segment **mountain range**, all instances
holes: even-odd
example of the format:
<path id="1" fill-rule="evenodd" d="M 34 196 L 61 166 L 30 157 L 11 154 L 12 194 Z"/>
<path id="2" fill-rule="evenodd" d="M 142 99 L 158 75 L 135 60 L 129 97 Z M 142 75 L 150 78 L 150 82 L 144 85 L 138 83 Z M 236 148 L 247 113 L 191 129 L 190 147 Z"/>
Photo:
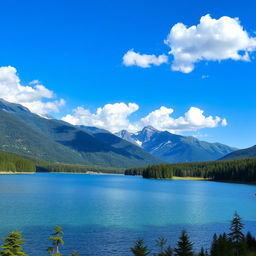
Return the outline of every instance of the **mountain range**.
<path id="1" fill-rule="evenodd" d="M 252 158 L 256 158 L 256 145 L 254 146 L 249 148 L 238 150 L 229 154 L 228 154 L 221 159 L 222 160 L 233 160 L 237 159 Z"/>
<path id="2" fill-rule="evenodd" d="M 136 133 L 130 133 L 125 130 L 119 131 L 116 135 L 141 147 L 146 150 L 146 151 L 168 163 L 194 162 L 203 161 L 209 161 L 216 160 L 238 149 L 219 143 L 212 143 L 201 141 L 196 138 L 192 136 L 184 136 L 173 134 L 167 131 L 160 131 L 156 129 L 151 126 L 149 126 Z"/>
<path id="3" fill-rule="evenodd" d="M 0 99 L 0 150 L 22 154 L 34 157 L 38 159 L 54 162 L 100 166 L 109 167 L 124 168 L 128 167 L 143 166 L 151 164 L 161 163 L 162 161 L 157 158 L 136 145 L 120 138 L 105 130 L 99 129 L 93 127 L 75 126 L 60 120 L 47 117 L 47 118 L 42 117 L 31 112 L 26 108 L 21 105 L 8 102 L 4 100 Z"/>
<path id="4" fill-rule="evenodd" d="M 192 136 L 184 136 L 171 133 L 167 131 L 160 131 L 151 126 L 147 126 L 137 133 L 131 133 L 125 130 L 113 134 L 105 130 L 94 127 L 80 126 L 75 126 L 63 121 L 49 117 L 42 117 L 31 112 L 22 105 L 11 103 L 0 98 L 0 150 L 26 155 L 42 160 L 58 163 L 63 163 L 120 168 L 127 168 L 162 163 L 175 163 L 219 160 L 230 160 L 242 158 L 256 157 L 256 146 L 246 149 L 241 150 L 218 143 L 211 143 L 200 140 Z"/>

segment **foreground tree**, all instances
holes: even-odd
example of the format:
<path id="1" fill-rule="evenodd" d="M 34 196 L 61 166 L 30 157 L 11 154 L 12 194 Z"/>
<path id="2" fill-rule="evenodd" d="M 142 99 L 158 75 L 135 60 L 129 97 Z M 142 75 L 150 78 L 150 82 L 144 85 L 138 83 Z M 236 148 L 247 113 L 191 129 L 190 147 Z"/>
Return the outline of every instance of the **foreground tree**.
<path id="1" fill-rule="evenodd" d="M 24 239 L 22 237 L 21 232 L 10 232 L 8 236 L 4 239 L 4 243 L 2 247 L 3 250 L 0 252 L 0 256 L 26 256 L 28 255 L 23 252 L 23 243 Z"/>
<path id="2" fill-rule="evenodd" d="M 134 256 L 145 256 L 149 255 L 150 252 L 149 251 L 147 246 L 144 246 L 144 241 L 141 239 L 140 239 L 136 241 L 135 246 L 131 248 L 131 252 L 132 252 Z"/>
<path id="3" fill-rule="evenodd" d="M 47 249 L 47 251 L 50 255 L 55 256 L 61 256 L 61 254 L 59 250 L 59 247 L 60 245 L 64 245 L 63 237 L 62 236 L 64 233 L 62 229 L 62 227 L 58 226 L 57 225 L 54 229 L 54 233 L 49 238 L 52 242 L 52 246 Z"/>
<path id="4" fill-rule="evenodd" d="M 216 233 L 213 238 L 213 240 L 211 250 L 211 256 L 219 256 L 223 255 L 228 256 L 233 256 L 233 250 L 231 240 L 227 237 L 226 233 L 224 233 L 218 236 L 220 237 L 217 237 Z"/>
<path id="5" fill-rule="evenodd" d="M 231 222 L 229 237 L 232 243 L 232 246 L 234 251 L 234 255 L 236 256 L 244 254 L 246 249 L 244 235 L 242 231 L 244 227 L 243 222 L 242 224 L 241 217 L 237 214 L 239 213 L 235 212 L 233 219 Z"/>
<path id="6" fill-rule="evenodd" d="M 194 255 L 193 250 L 193 243 L 190 242 L 189 237 L 186 231 L 184 230 L 183 230 L 180 237 L 179 236 L 179 241 L 177 243 L 177 248 L 174 249 L 175 253 L 175 256 L 192 256 Z"/>

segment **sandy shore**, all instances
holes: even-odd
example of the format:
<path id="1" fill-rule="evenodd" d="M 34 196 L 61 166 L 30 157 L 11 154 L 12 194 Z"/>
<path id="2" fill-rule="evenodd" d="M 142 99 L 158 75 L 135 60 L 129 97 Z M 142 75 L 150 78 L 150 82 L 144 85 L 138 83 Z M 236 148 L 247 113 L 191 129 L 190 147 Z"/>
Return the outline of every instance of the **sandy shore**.
<path id="1" fill-rule="evenodd" d="M 23 174 L 33 174 L 36 172 L 0 172 L 0 175 L 8 175 Z"/>

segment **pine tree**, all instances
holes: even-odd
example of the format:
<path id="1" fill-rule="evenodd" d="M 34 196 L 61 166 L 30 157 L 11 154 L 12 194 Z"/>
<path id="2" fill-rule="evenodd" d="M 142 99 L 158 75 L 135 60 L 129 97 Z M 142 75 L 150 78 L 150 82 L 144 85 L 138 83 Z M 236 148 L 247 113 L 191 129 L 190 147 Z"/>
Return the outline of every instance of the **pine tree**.
<path id="1" fill-rule="evenodd" d="M 211 248 L 211 252 L 210 250 L 211 253 L 211 256 L 217 256 L 217 235 L 216 232 L 213 236 Z"/>
<path id="2" fill-rule="evenodd" d="M 246 236 L 246 243 L 249 250 L 256 250 L 256 241 L 255 236 L 254 238 L 250 232 L 248 232 Z"/>
<path id="3" fill-rule="evenodd" d="M 131 252 L 132 252 L 134 256 L 145 256 L 149 255 L 150 252 L 149 251 L 147 247 L 148 246 L 144 246 L 144 241 L 141 239 L 140 239 L 136 241 L 135 246 L 131 248 Z"/>
<path id="4" fill-rule="evenodd" d="M 60 245 L 64 245 L 63 237 L 62 236 L 64 233 L 62 229 L 63 228 L 59 226 L 55 226 L 54 231 L 54 233 L 48 238 L 52 241 L 52 245 L 54 246 L 49 247 L 47 250 L 48 253 L 53 256 L 61 256 L 61 253 L 59 251 L 59 247 Z"/>
<path id="5" fill-rule="evenodd" d="M 189 237 L 186 231 L 184 230 L 183 230 L 180 237 L 179 236 L 179 241 L 177 243 L 177 248 L 174 249 L 175 253 L 175 256 L 193 256 L 193 242 L 192 244 L 189 240 Z"/>
<path id="6" fill-rule="evenodd" d="M 4 243 L 2 247 L 3 250 L 0 252 L 0 256 L 26 256 L 28 255 L 23 252 L 23 247 L 22 249 L 24 239 L 22 237 L 21 232 L 10 232 L 8 236 L 5 238 Z"/>
<path id="7" fill-rule="evenodd" d="M 244 226 L 242 222 L 241 221 L 241 217 L 237 214 L 239 213 L 235 212 L 233 219 L 231 222 L 229 237 L 232 243 L 232 246 L 234 250 L 234 254 L 237 256 L 239 255 L 245 250 L 244 235 L 242 231 Z"/>
<path id="8" fill-rule="evenodd" d="M 233 219 L 231 222 L 230 231 L 229 236 L 231 240 L 233 243 L 237 243 L 241 242 L 244 238 L 244 234 L 242 232 L 244 226 L 242 222 L 241 221 L 241 217 L 235 212 Z"/>

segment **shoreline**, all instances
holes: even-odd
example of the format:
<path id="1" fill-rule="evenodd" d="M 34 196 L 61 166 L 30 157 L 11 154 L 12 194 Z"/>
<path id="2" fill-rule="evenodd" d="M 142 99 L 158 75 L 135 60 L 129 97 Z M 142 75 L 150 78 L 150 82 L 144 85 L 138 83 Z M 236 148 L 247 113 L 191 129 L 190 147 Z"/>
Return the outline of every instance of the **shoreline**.
<path id="1" fill-rule="evenodd" d="M 25 174 L 34 174 L 41 173 L 56 174 L 60 173 L 61 174 L 81 174 L 98 175 L 125 175 L 121 173 L 110 173 L 98 172 L 88 171 L 86 172 L 0 172 L 0 175 L 8 175 Z"/>
<path id="2" fill-rule="evenodd" d="M 37 172 L 0 172 L 0 175 L 9 175 L 24 174 L 34 174 Z"/>
<path id="3" fill-rule="evenodd" d="M 125 175 L 121 173 L 110 173 L 98 172 L 88 171 L 86 172 L 35 172 L 38 173 L 50 173 L 59 174 L 57 173 L 64 174 L 82 174 L 97 175 Z"/>

